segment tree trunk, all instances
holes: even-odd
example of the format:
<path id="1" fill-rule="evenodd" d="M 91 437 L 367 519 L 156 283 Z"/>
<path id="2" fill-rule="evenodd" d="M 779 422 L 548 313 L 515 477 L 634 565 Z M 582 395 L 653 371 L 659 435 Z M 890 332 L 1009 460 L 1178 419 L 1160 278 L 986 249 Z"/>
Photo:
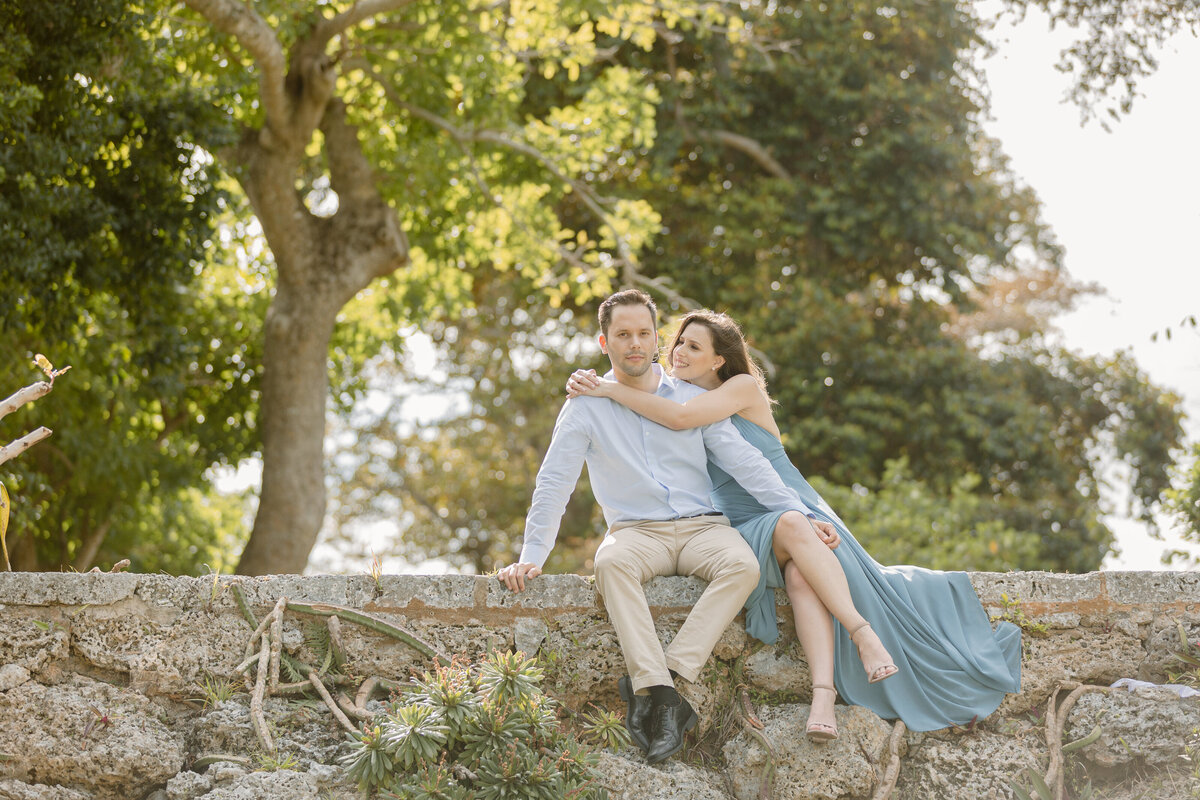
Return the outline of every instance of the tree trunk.
<path id="1" fill-rule="evenodd" d="M 323 448 L 328 377 L 327 359 L 334 318 L 327 309 L 313 308 L 311 300 L 286 289 L 282 282 L 266 317 L 260 424 L 263 449 L 263 467 L 260 500 L 251 537 L 236 568 L 240 574 L 299 573 L 304 569 L 322 523 L 326 507 Z"/>
<path id="2" fill-rule="evenodd" d="M 408 247 L 395 214 L 380 196 L 353 127 L 345 120 L 345 106 L 331 98 L 320 121 L 332 187 L 338 196 L 338 212 L 326 220 L 309 213 L 295 187 L 300 162 L 296 149 L 281 150 L 263 136 L 249 135 L 238 149 L 239 176 L 260 221 L 277 266 L 276 291 L 265 321 L 263 388 L 259 418 L 263 447 L 263 475 L 259 506 L 251 536 L 237 567 L 238 574 L 298 573 L 303 570 L 323 522 L 326 505 L 323 453 L 330 341 L 339 310 L 374 279 L 393 272 L 407 261 Z"/>
<path id="3" fill-rule="evenodd" d="M 323 441 L 328 380 L 328 350 L 338 311 L 374 279 L 392 273 L 408 261 L 408 245 L 397 217 L 377 189 L 376 178 L 358 140 L 356 129 L 346 121 L 345 105 L 336 95 L 336 67 L 325 51 L 342 30 L 404 4 L 399 0 L 376 0 L 331 16 L 315 15 L 315 25 L 291 47 L 290 56 L 269 23 L 251 5 L 236 0 L 184 0 L 219 30 L 236 38 L 254 60 L 259 78 L 263 127 L 248 131 L 228 156 L 262 227 L 276 264 L 276 290 L 265 321 L 263 388 L 258 419 L 263 443 L 263 474 L 260 501 L 252 533 L 238 566 L 238 573 L 302 572 L 323 521 L 325 506 Z M 300 187 L 307 178 L 304 154 L 318 127 L 322 134 L 322 154 L 339 207 L 335 215 L 324 219 L 314 216 L 304 204 Z"/>

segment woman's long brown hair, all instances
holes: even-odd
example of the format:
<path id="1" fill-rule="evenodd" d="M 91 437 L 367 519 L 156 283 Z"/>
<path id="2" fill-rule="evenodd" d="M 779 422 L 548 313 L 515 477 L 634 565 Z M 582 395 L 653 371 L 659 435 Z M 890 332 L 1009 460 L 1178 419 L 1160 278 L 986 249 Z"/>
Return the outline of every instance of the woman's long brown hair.
<path id="1" fill-rule="evenodd" d="M 710 331 L 715 353 L 725 361 L 716 373 L 722 382 L 738 374 L 750 374 L 765 394 L 767 394 L 765 376 L 763 371 L 750 355 L 748 345 L 739 325 L 726 314 L 702 309 L 688 312 L 682 318 L 668 350 L 666 360 L 667 364 L 671 364 L 673 351 L 680 344 L 680 338 L 688 326 L 694 323 L 702 325 Z"/>

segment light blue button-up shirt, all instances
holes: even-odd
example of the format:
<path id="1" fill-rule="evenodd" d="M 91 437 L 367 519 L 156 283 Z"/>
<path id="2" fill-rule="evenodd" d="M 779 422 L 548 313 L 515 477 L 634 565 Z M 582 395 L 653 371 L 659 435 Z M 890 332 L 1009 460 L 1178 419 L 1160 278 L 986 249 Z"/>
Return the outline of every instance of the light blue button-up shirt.
<path id="1" fill-rule="evenodd" d="M 798 494 L 784 484 L 758 449 L 748 443 L 727 419 L 706 426 L 678 431 L 659 425 L 608 398 L 581 396 L 567 401 L 560 412 L 549 448 L 538 473 L 519 562 L 543 566 L 554 544 L 565 508 L 586 461 L 593 492 L 609 526 L 622 521 L 665 520 L 714 513 L 707 463 L 710 458 L 770 510 L 795 510 L 808 515 L 811 511 Z M 654 365 L 660 379 L 655 394 L 682 403 L 702 393 L 703 389 L 664 374 Z"/>

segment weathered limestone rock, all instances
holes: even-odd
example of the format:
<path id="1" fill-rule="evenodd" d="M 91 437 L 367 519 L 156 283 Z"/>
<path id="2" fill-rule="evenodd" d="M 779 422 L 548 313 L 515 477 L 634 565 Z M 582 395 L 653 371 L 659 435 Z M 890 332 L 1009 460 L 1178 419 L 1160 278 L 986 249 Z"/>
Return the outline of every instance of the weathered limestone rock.
<path id="1" fill-rule="evenodd" d="M 835 709 L 840 738 L 831 742 L 812 743 L 803 735 L 809 709 L 809 705 L 782 705 L 762 709 L 758 716 L 765 726 L 762 733 L 771 743 L 773 753 L 769 755 L 758 739 L 744 732 L 725 745 L 723 750 L 734 795 L 739 800 L 757 800 L 762 782 L 763 771 L 769 757 L 773 758 L 775 765 L 774 799 L 779 800 L 831 800 L 868 796 L 882 774 L 891 726 L 863 707 L 838 705 Z"/>
<path id="2" fill-rule="evenodd" d="M 31 609 L 8 606 L 0 617 L 0 663 L 17 666 L 35 674 L 46 672 L 55 675 L 55 667 L 69 656 L 69 636 L 61 620 L 61 612 L 39 609 L 42 613 L 30 614 Z M 7 597 L 0 595 L 0 599 L 8 601 Z"/>
<path id="3" fill-rule="evenodd" d="M 766 691 L 796 697 L 811 699 L 811 674 L 807 663 L 802 656 L 798 646 L 794 649 L 776 646 L 763 648 L 746 659 L 744 666 L 744 672 L 749 683 Z"/>
<path id="4" fill-rule="evenodd" d="M 910 733 L 908 737 L 909 749 L 901 771 L 894 796 L 906 800 L 1007 800 L 1012 796 L 1008 784 L 1015 779 L 1019 781 L 1026 769 L 1045 771 L 1043 732 L 1026 726 L 1002 733 L 984 730 L 962 735 Z"/>
<path id="5" fill-rule="evenodd" d="M 166 800 L 192 800 L 208 792 L 212 787 L 213 780 L 209 775 L 188 771 L 179 773 L 168 781 L 165 791 Z"/>
<path id="6" fill-rule="evenodd" d="M 28 681 L 31 676 L 29 670 L 19 664 L 13 663 L 8 663 L 0 667 L 0 692 L 6 692 L 11 689 L 21 685 Z"/>
<path id="7" fill-rule="evenodd" d="M 239 677 L 234 698 L 202 712 L 197 701 L 203 680 L 234 680 L 233 668 L 242 661 L 250 629 L 234 602 L 232 584 L 237 583 L 256 616 L 266 615 L 280 597 L 356 608 L 406 628 L 445 653 L 472 658 L 513 648 L 537 651 L 547 693 L 574 712 L 594 705 L 623 713 L 615 682 L 626 671 L 614 631 L 589 578 L 545 575 L 517 596 L 491 578 L 467 576 L 298 576 L 178 578 L 162 575 L 0 574 L 0 800 L 222 800 L 226 798 L 351 800 L 356 794 L 336 765 L 345 737 L 324 706 L 309 700 L 268 697 L 264 709 L 282 760 L 292 757 L 295 769 L 256 773 L 258 748 Z M 1200 640 L 1200 575 L 1194 573 L 972 574 L 985 609 L 1046 630 L 1026 637 L 1023 690 L 971 733 L 909 734 L 895 800 L 1010 798 L 1009 782 L 1046 767 L 1044 729 L 1034 722 L 1056 686 L 1065 679 L 1104 684 L 1126 676 L 1162 683 L 1180 647 L 1178 626 L 1190 641 Z M 725 745 L 726 764 L 712 751 L 714 732 L 727 725 L 731 688 L 741 679 L 762 707 L 779 766 L 775 797 L 865 798 L 871 795 L 883 769 L 889 725 L 862 709 L 838 707 L 842 739 L 829 745 L 810 745 L 801 737 L 807 706 L 785 704 L 810 698 L 808 667 L 797 645 L 784 592 L 776 592 L 782 637 L 775 647 L 754 651 L 739 619 L 725 628 L 700 681 L 683 689 L 710 738 L 664 765 L 649 768 L 634 750 L 601 756 L 613 798 L 664 800 L 753 797 L 765 753 L 744 733 Z M 1114 694 L 1085 696 L 1073 710 L 1065 739 L 1079 738 L 1098 721 L 1106 738 L 1069 758 L 1108 800 L 1200 797 L 1200 780 L 1182 759 L 1183 749 L 1200 750 L 1198 702 Z M 404 680 L 431 667 L 425 657 L 406 644 L 348 622 L 341 627 L 350 674 Z M 668 643 L 705 586 L 695 578 L 659 578 L 645 585 L 659 639 Z M 304 661 L 316 660 L 304 633 L 322 620 L 289 611 L 283 625 L 284 648 Z M 198 772 L 178 771 L 201 755 L 220 752 L 241 758 L 245 764 L 222 761 Z M 694 766 L 702 758 L 725 773 Z"/>
<path id="8" fill-rule="evenodd" d="M 288 770 L 280 770 L 272 772 L 253 772 L 240 777 L 229 783 L 216 786 L 211 791 L 199 796 L 198 800 L 262 800 L 262 798 L 289 798 L 289 800 L 318 800 L 320 788 L 315 778 L 305 773 Z"/>
<path id="9" fill-rule="evenodd" d="M 182 768 L 185 754 L 182 738 L 163 722 L 164 713 L 141 694 L 76 675 L 61 684 L 49 687 L 31 681 L 0 695 L 0 749 L 7 757 L 0 766 L 0 776 L 86 790 L 98 800 L 122 800 L 140 797 L 155 785 L 163 784 Z"/>
<path id="10" fill-rule="evenodd" d="M 1092 693 L 1081 696 L 1070 711 L 1064 737 L 1067 742 L 1084 737 L 1098 724 L 1101 730 L 1100 739 L 1078 752 L 1086 760 L 1104 767 L 1124 766 L 1136 762 L 1144 765 L 1159 766 L 1175 763 L 1184 755 L 1186 742 L 1200 731 L 1200 697 L 1182 699 L 1171 690 L 1142 688 L 1132 691 L 1118 689 L 1105 693 Z"/>
<path id="11" fill-rule="evenodd" d="M 659 765 L 649 766 L 639 757 L 625 750 L 622 754 L 603 753 L 597 768 L 605 775 L 611 800 L 706 800 L 730 800 L 730 796 L 725 790 L 723 780 L 719 775 L 673 759 Z"/>
<path id="12" fill-rule="evenodd" d="M 320 765 L 334 762 L 343 742 L 343 731 L 331 722 L 330 714 L 323 708 L 317 709 L 313 704 L 278 698 L 268 698 L 264 703 L 264 717 L 272 731 L 278 759 L 290 755 L 302 762 Z M 198 754 L 241 754 L 254 753 L 261 749 L 252 725 L 248 697 L 244 694 L 218 704 L 192 722 L 186 736 L 189 751 Z"/>
<path id="13" fill-rule="evenodd" d="M 42 784 L 29 784 L 14 780 L 1 780 L 0 785 L 0 800 L 92 800 L 92 796 L 82 792 L 59 786 L 49 786 Z"/>
<path id="14" fill-rule="evenodd" d="M 1121 677 L 1137 677 L 1142 673 L 1141 666 L 1146 654 L 1140 639 L 1114 630 L 1092 630 L 1076 628 L 1065 631 L 1056 630 L 1045 636 L 1025 635 L 1022 668 L 1022 691 L 1015 695 L 1009 695 L 999 709 L 999 716 L 1012 716 L 1037 708 L 1044 708 L 1046 701 L 1059 683 L 1065 680 L 1089 684 L 1108 685 Z"/>

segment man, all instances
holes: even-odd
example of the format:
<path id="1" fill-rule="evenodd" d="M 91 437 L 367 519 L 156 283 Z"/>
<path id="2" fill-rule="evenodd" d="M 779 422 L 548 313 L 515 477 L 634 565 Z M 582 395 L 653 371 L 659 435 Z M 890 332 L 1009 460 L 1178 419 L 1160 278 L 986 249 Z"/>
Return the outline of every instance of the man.
<path id="1" fill-rule="evenodd" d="M 558 418 L 551 443 L 538 474 L 519 561 L 500 569 L 498 577 L 511 591 L 524 591 L 526 581 L 538 576 L 555 542 L 561 517 L 586 461 L 595 497 L 602 506 L 609 529 L 595 556 L 596 584 L 618 636 L 629 673 L 619 684 L 628 706 L 627 726 L 652 765 L 681 750 L 686 731 L 696 724 L 695 712 L 674 688 L 674 677 L 695 681 L 718 639 L 759 581 L 758 560 L 750 547 L 710 502 L 711 485 L 706 466 L 709 457 L 770 509 L 811 512 L 798 496 L 782 483 L 761 453 L 745 441 L 727 419 L 701 428 L 675 431 L 656 424 L 606 398 L 581 396 L 567 401 Z M 613 295 L 600 304 L 600 349 L 609 356 L 615 380 L 640 390 L 654 392 L 682 403 L 704 390 L 663 374 L 652 362 L 658 346 L 655 303 L 646 293 L 631 289 Z M 641 584 L 658 575 L 697 575 L 709 584 L 665 652 L 659 642 Z M 836 531 L 823 523 L 819 535 L 831 546 L 836 544 Z"/>

